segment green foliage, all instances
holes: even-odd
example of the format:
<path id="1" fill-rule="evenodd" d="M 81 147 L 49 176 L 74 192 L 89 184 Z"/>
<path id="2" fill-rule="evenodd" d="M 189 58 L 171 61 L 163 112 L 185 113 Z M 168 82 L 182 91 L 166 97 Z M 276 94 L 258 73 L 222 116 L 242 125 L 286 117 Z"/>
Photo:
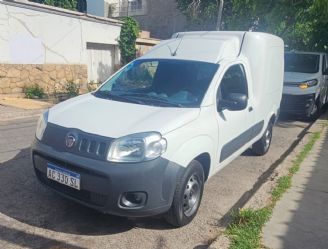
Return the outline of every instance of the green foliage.
<path id="1" fill-rule="evenodd" d="M 203 0 L 199 1 L 195 0 L 176 0 L 178 9 L 184 14 L 186 15 L 188 22 L 190 30 L 195 30 L 199 29 L 206 30 L 211 30 L 215 28 L 216 24 L 218 8 L 218 0 Z"/>
<path id="2" fill-rule="evenodd" d="M 42 3 L 48 5 L 49 5 L 66 9 L 72 10 L 76 10 L 77 2 L 77 0 L 31 0 L 34 2 Z"/>
<path id="3" fill-rule="evenodd" d="M 229 226 L 226 231 L 229 236 L 233 238 L 232 243 L 230 247 L 232 249 L 252 249 L 259 248 L 260 246 L 261 230 L 264 224 L 268 221 L 271 216 L 272 212 L 272 208 L 267 207 L 262 209 L 257 210 L 247 209 L 240 210 L 240 211 L 233 214 L 233 222 Z"/>
<path id="4" fill-rule="evenodd" d="M 42 98 L 45 94 L 45 93 L 42 87 L 41 87 L 37 84 L 33 84 L 35 85 L 25 87 L 23 91 L 24 91 L 25 95 L 25 97 L 29 99 L 36 98 Z"/>
<path id="5" fill-rule="evenodd" d="M 275 1 L 253 0 L 225 0 L 224 3 L 222 28 L 226 30 L 249 30 L 266 32 L 275 34 L 283 38 L 290 49 L 324 51 L 328 51 L 328 18 L 325 17 L 328 15 L 328 0 L 283 0 Z M 191 29 L 196 29 L 211 30 L 215 29 L 218 12 L 218 0 L 176 0 L 178 7 L 187 17 Z"/>
<path id="6" fill-rule="evenodd" d="M 121 62 L 123 65 L 128 63 L 134 59 L 136 58 L 136 47 L 135 43 L 139 33 L 139 26 L 137 22 L 134 19 L 130 17 L 126 17 L 124 18 L 123 19 L 124 23 L 122 26 L 119 40 L 119 44 L 121 55 Z"/>
<path id="7" fill-rule="evenodd" d="M 291 175 L 287 175 L 279 178 L 277 182 L 277 186 L 273 189 L 272 194 L 272 200 L 275 202 L 281 198 L 282 196 L 286 191 L 288 189 L 291 187 Z"/>
<path id="8" fill-rule="evenodd" d="M 80 85 L 78 84 L 73 83 L 75 82 L 69 82 L 65 85 L 65 89 L 69 97 L 74 97 L 78 95 L 79 95 Z"/>

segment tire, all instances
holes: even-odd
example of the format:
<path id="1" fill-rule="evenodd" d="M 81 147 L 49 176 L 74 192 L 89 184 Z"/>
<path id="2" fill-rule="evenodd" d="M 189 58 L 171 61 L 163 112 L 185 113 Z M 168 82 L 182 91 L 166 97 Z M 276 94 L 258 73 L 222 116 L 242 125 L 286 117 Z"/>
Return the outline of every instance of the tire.
<path id="1" fill-rule="evenodd" d="M 191 222 L 196 215 L 201 202 L 204 186 L 204 171 L 202 165 L 198 161 L 194 160 L 188 165 L 184 174 L 178 179 L 176 189 L 174 195 L 172 204 L 170 209 L 164 216 L 167 222 L 176 227 L 181 227 Z"/>
<path id="2" fill-rule="evenodd" d="M 272 139 L 273 129 L 273 123 L 271 120 L 266 130 L 260 140 L 259 140 L 253 144 L 252 149 L 252 150 L 256 155 L 260 156 L 265 155 L 268 151 L 270 147 Z"/>
<path id="3" fill-rule="evenodd" d="M 320 117 L 321 113 L 321 105 L 319 101 L 316 101 L 310 113 L 306 116 L 307 120 L 311 122 L 314 121 Z"/>

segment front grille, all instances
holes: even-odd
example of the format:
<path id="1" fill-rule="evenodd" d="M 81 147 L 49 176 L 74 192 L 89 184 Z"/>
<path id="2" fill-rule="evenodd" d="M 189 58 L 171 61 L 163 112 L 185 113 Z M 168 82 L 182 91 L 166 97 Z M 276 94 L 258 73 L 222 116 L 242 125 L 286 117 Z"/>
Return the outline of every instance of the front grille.
<path id="1" fill-rule="evenodd" d="M 314 98 L 314 94 L 302 95 L 295 95 L 283 94 L 281 104 L 281 108 L 284 110 L 305 110 L 307 104 L 311 104 Z"/>
<path id="2" fill-rule="evenodd" d="M 43 173 L 37 169 L 35 169 L 36 174 L 40 181 L 46 185 L 64 194 L 81 201 L 97 206 L 101 207 L 105 206 L 107 198 L 107 196 L 89 191 L 85 190 L 77 190 L 61 184 L 47 178 L 46 174 Z"/>
<path id="3" fill-rule="evenodd" d="M 81 156 L 98 160 L 106 161 L 106 154 L 114 138 L 110 138 L 84 132 L 78 129 L 71 128 L 67 128 L 50 123 L 48 123 L 41 142 L 47 145 L 58 151 L 63 152 L 67 152 Z M 65 141 L 68 134 L 75 136 L 76 142 L 72 148 L 67 148 Z"/>
<path id="4" fill-rule="evenodd" d="M 105 142 L 99 142 L 95 140 L 90 140 L 86 138 L 81 138 L 79 141 L 78 149 L 81 153 L 94 155 L 103 158 L 105 155 L 107 146 Z"/>

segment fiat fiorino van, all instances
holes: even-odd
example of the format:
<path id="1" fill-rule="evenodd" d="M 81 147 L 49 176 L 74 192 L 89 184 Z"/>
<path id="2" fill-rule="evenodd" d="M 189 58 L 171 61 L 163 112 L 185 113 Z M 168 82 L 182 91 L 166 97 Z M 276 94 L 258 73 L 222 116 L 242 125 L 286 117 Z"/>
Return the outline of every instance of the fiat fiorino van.
<path id="1" fill-rule="evenodd" d="M 37 125 L 36 138 L 32 147 L 32 157 L 36 176 L 44 184 L 66 197 L 102 212 L 126 217 L 139 217 L 163 214 L 168 222 L 176 226 L 186 225 L 194 218 L 200 205 L 205 182 L 249 147 L 258 155 L 264 155 L 270 147 L 273 126 L 278 116 L 282 94 L 284 66 L 284 45 L 281 39 L 270 34 L 251 32 L 187 32 L 175 34 L 171 39 L 162 42 L 145 55 L 131 62 L 107 80 L 95 91 L 63 102 L 51 108 L 43 114 Z"/>

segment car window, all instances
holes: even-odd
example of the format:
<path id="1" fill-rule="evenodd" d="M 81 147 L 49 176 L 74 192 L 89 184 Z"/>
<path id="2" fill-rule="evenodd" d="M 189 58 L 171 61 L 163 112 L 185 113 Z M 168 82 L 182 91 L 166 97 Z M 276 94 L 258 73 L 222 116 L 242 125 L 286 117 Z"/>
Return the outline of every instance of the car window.
<path id="1" fill-rule="evenodd" d="M 229 68 L 224 75 L 218 90 L 217 97 L 218 101 L 220 99 L 229 100 L 229 96 L 232 94 L 243 94 L 247 96 L 248 96 L 248 86 L 244 68 L 241 64 L 237 64 L 239 65 L 234 65 Z"/>
<path id="2" fill-rule="evenodd" d="M 317 54 L 300 54 L 286 53 L 285 56 L 285 72 L 289 72 L 310 73 L 315 73 L 319 72 L 320 58 L 321 57 Z"/>

